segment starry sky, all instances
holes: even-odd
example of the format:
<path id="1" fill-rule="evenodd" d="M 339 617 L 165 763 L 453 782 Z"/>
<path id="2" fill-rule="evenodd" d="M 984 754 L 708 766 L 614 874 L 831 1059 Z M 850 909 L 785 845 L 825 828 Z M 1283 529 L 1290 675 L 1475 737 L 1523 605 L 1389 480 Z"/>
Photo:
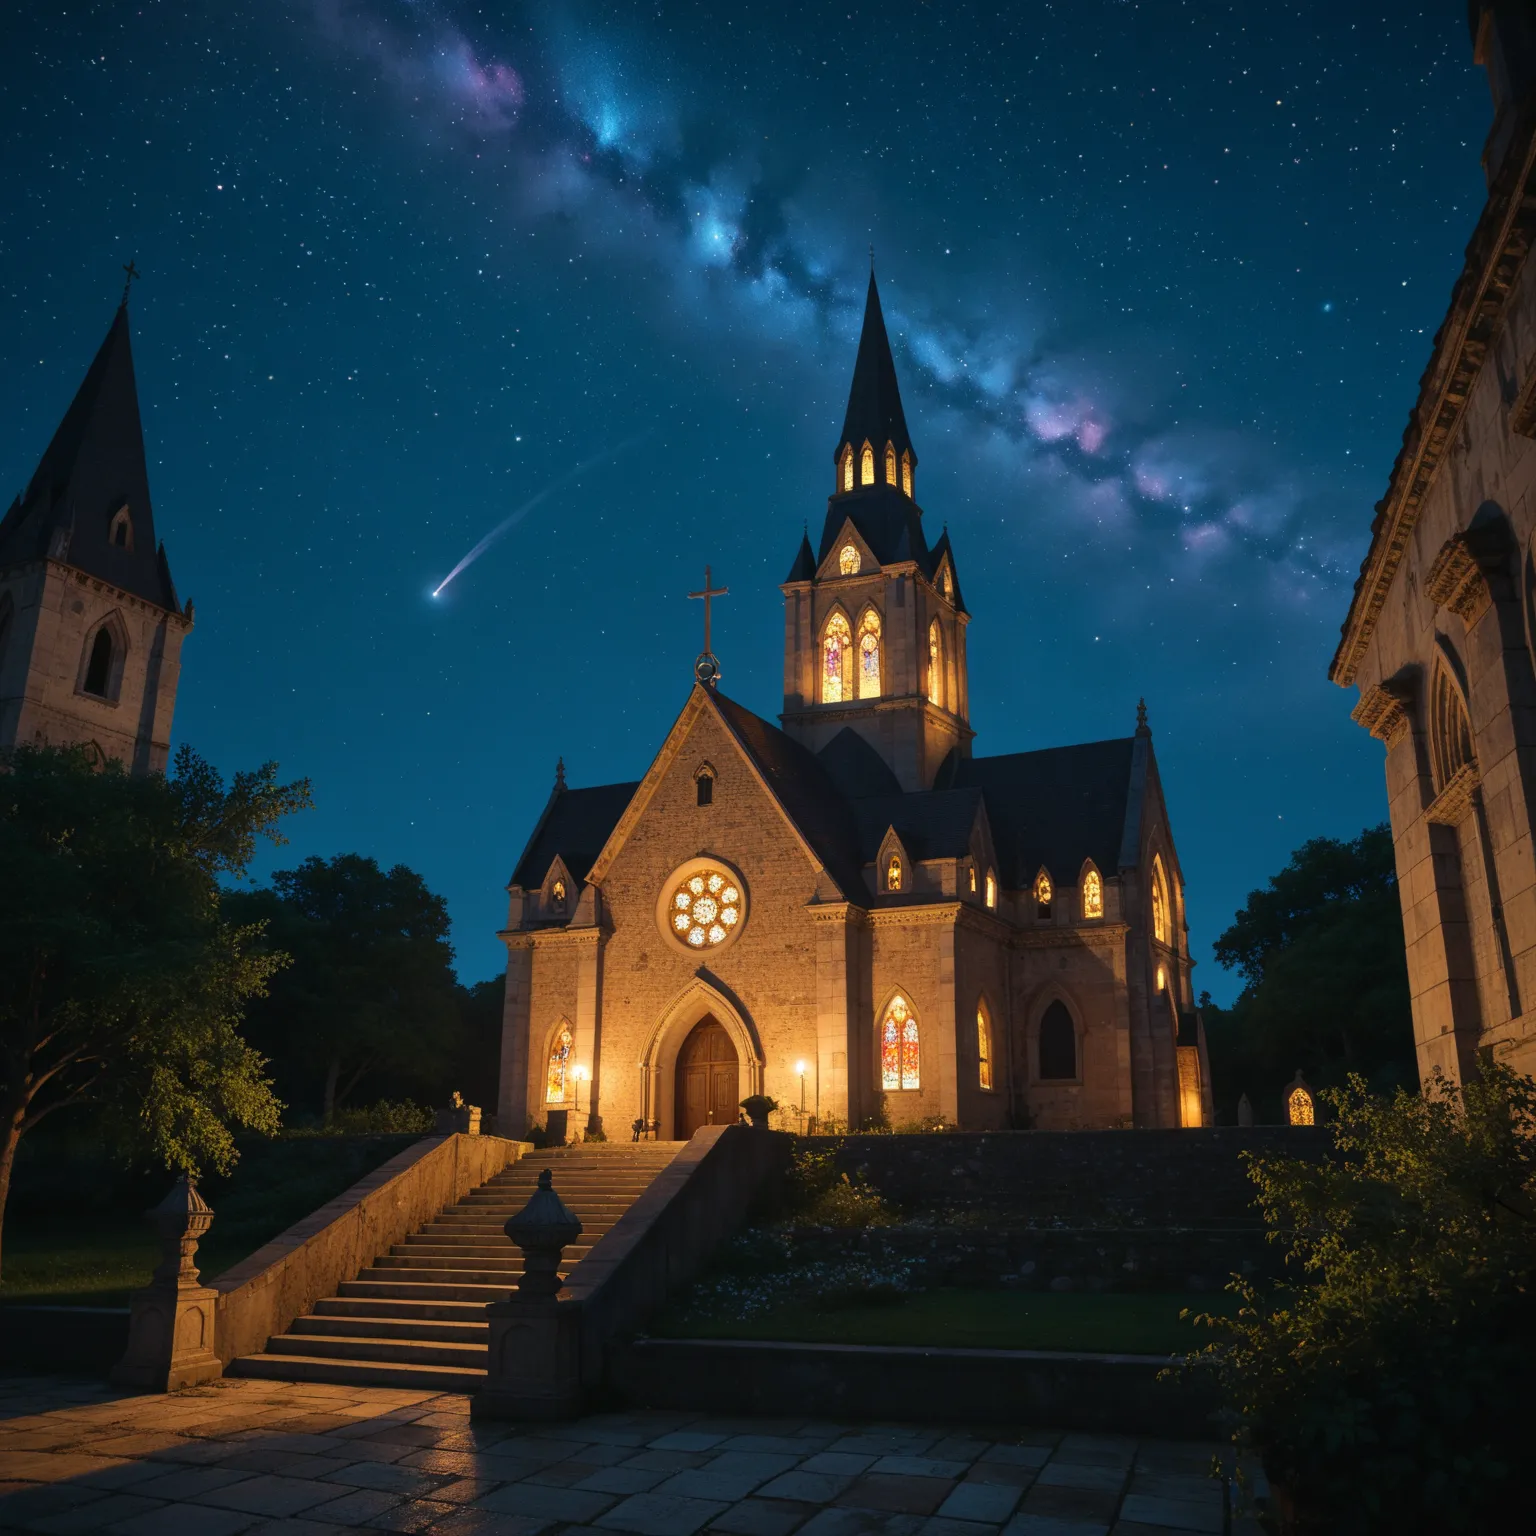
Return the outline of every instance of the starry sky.
<path id="1" fill-rule="evenodd" d="M 352 849 L 415 867 L 449 900 L 464 980 L 500 970 L 505 883 L 564 756 L 573 785 L 640 778 L 687 695 L 702 615 L 686 598 L 709 562 L 731 593 L 715 607 L 724 690 L 771 719 L 782 705 L 782 582 L 806 523 L 821 528 L 873 243 L 932 539 L 948 523 L 969 610 L 972 722 L 982 754 L 1130 734 L 1144 694 L 1187 886 L 1196 987 L 1234 995 L 1209 948 L 1241 902 L 1309 835 L 1350 836 L 1385 815 L 1381 752 L 1325 677 L 1367 532 L 1484 192 L 1478 158 L 1491 113 L 1457 0 L 1295 0 L 1284 7 L 1197 0 L 840 4 L 456 4 L 449 0 L 217 0 L 56 5 L 20 0 L 0 60 L 0 471 L 22 487 L 109 323 L 129 258 L 143 271 L 131 307 L 157 528 L 198 621 L 186 649 L 174 732 L 229 772 L 270 758 L 313 781 L 316 804 L 262 869 Z M 509 525 L 433 599 L 433 589 L 501 523 Z"/>

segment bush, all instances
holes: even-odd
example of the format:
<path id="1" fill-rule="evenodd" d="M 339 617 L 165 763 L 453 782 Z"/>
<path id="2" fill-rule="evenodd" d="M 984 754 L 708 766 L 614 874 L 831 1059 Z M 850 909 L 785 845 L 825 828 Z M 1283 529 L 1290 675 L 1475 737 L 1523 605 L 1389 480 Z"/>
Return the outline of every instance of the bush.
<path id="1" fill-rule="evenodd" d="M 382 1134 L 428 1134 L 434 1129 L 435 1117 L 432 1110 L 407 1100 L 393 1101 L 382 1099 L 371 1106 L 336 1110 L 329 1128 L 330 1134 L 341 1135 Z"/>
<path id="2" fill-rule="evenodd" d="M 1249 1157 L 1271 1239 L 1288 1245 L 1286 1282 L 1268 1287 L 1238 1279 L 1230 1286 L 1243 1303 L 1235 1320 L 1201 1319 L 1226 1333 L 1188 1363 L 1216 1374 L 1234 1419 L 1236 1441 L 1261 1453 L 1267 1474 L 1296 1514 L 1296 1529 L 1358 1533 L 1475 1532 L 1518 1528 L 1528 1496 L 1519 1472 L 1536 1428 L 1531 1382 L 1536 1375 L 1536 1082 L 1490 1062 L 1479 1079 L 1459 1087 L 1437 1075 L 1422 1098 L 1399 1089 L 1390 1100 L 1374 1097 L 1361 1077 L 1323 1095 L 1333 1109 L 1334 1160 L 1319 1164 L 1282 1157 Z"/>
<path id="3" fill-rule="evenodd" d="M 836 1150 L 819 1151 L 806 1148 L 797 1151 L 792 1159 L 786 1183 L 788 1213 L 792 1222 L 799 1225 L 860 1228 L 893 1224 L 896 1217 L 878 1192 L 869 1186 L 862 1173 L 840 1173 L 836 1168 Z"/>

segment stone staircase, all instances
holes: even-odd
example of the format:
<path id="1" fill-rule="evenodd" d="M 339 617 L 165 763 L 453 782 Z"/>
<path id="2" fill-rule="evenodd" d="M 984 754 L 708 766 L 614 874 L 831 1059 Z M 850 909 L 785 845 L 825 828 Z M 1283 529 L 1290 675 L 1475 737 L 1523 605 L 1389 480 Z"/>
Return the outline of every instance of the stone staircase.
<path id="1" fill-rule="evenodd" d="M 555 1190 L 584 1226 L 579 1242 L 565 1250 L 560 1274 L 566 1277 L 686 1143 L 587 1144 L 532 1153 L 472 1191 L 342 1286 L 337 1296 L 318 1302 L 311 1313 L 295 1319 L 285 1334 L 270 1338 L 264 1353 L 236 1358 L 228 1374 L 284 1379 L 473 1392 L 486 1376 L 488 1328 L 483 1309 L 490 1302 L 504 1299 L 522 1273 L 522 1253 L 504 1234 L 503 1223 L 527 1204 L 543 1167 L 552 1169 Z"/>

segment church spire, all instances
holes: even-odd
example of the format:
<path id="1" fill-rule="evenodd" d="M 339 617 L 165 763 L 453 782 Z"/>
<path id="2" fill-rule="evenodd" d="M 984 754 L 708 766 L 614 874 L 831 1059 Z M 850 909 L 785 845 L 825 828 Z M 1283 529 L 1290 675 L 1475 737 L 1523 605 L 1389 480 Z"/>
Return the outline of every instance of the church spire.
<path id="1" fill-rule="evenodd" d="M 912 480 L 917 460 L 905 420 L 894 363 L 874 273 L 871 269 L 861 335 L 843 428 L 835 455 L 838 466 L 838 492 L 874 484 L 894 484 L 912 496 Z"/>

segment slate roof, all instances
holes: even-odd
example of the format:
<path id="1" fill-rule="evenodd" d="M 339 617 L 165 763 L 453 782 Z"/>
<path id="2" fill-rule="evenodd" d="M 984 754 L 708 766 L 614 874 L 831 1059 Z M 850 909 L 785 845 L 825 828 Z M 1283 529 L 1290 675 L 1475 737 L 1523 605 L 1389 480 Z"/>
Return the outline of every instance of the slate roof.
<path id="1" fill-rule="evenodd" d="M 583 880 L 639 787 L 637 783 L 619 783 L 580 789 L 557 788 L 522 855 L 509 883 L 527 890 L 540 888 L 557 854 L 575 879 Z"/>
<path id="2" fill-rule="evenodd" d="M 837 540 L 845 521 L 850 519 L 881 565 L 913 560 L 930 579 L 936 567 L 923 530 L 919 506 L 895 487 L 879 483 L 830 497 L 816 564 L 824 562 Z"/>
<path id="3" fill-rule="evenodd" d="M 803 535 L 801 544 L 789 573 L 785 579 L 786 583 L 811 580 L 815 574 L 817 562 L 809 541 L 808 532 Z"/>
<path id="4" fill-rule="evenodd" d="M 875 797 L 852 802 L 860 837 L 861 851 L 867 863 L 875 863 L 886 831 L 893 827 L 909 855 L 916 860 L 964 857 L 970 849 L 970 835 L 983 801 L 982 791 L 973 787 L 949 790 L 935 790 Z"/>
<path id="5" fill-rule="evenodd" d="M 889 440 L 899 454 L 908 450 L 916 461 L 901 402 L 898 382 L 875 277 L 872 269 L 866 296 L 866 306 L 845 420 L 838 447 L 848 442 L 857 447 L 868 440 L 879 457 Z"/>
<path id="6" fill-rule="evenodd" d="M 0 567 L 25 564 L 54 555 L 79 569 L 167 609 L 180 611 L 164 548 L 156 543 L 126 305 L 120 306 L 102 344 L 26 488 L 0 520 Z M 131 508 L 134 544 L 131 550 L 110 543 L 110 520 L 125 503 Z"/>

